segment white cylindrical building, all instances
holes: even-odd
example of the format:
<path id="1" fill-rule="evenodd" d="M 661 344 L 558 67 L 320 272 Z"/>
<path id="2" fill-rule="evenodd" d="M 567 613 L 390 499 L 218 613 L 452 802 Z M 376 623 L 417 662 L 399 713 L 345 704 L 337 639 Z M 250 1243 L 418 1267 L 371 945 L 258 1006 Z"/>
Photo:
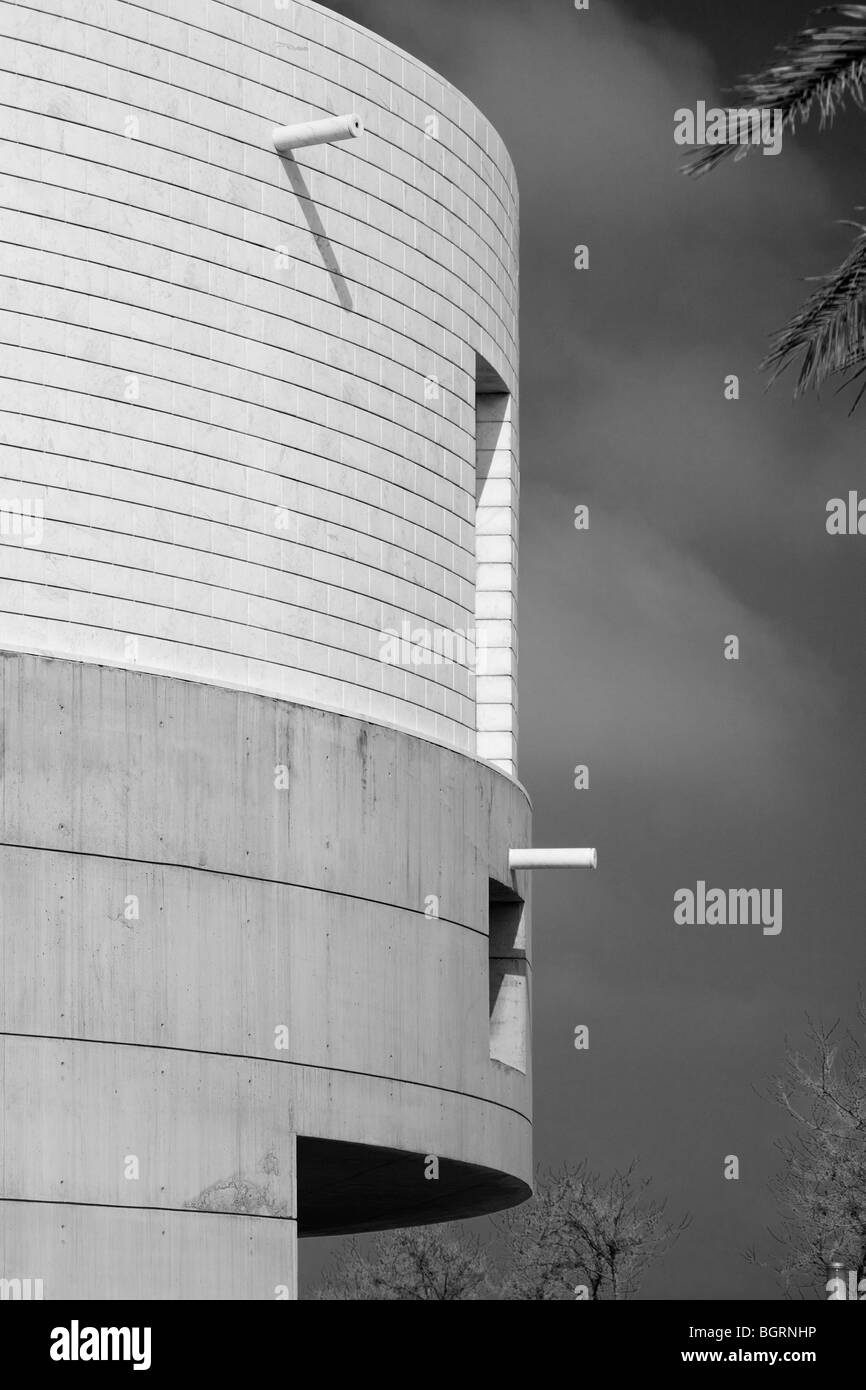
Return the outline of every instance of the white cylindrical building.
<path id="1" fill-rule="evenodd" d="M 296 1294 L 296 1236 L 422 1223 L 494 1210 L 524 1199 L 532 1182 L 528 934 L 524 876 L 509 869 L 509 848 L 531 843 L 529 804 L 516 776 L 517 368 L 517 190 L 500 137 L 463 96 L 409 55 L 307 0 L 277 7 L 250 0 L 76 0 L 0 3 L 4 259 L 0 327 L 0 661 L 3 679 L 0 828 L 0 1052 L 5 1122 L 0 1137 L 0 1279 L 42 1279 L 45 1298 L 275 1298 Z M 275 153 L 273 131 L 349 113 L 362 118 L 360 136 Z"/>

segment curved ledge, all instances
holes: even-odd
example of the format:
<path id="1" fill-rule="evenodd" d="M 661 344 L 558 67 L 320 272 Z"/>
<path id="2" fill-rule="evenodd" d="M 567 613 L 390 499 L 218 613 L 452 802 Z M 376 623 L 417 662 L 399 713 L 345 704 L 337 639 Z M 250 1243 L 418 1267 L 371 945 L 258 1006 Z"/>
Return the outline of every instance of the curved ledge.
<path id="1" fill-rule="evenodd" d="M 428 1155 L 367 1145 L 297 1136 L 298 1228 L 299 1237 L 359 1233 L 422 1224 L 433 1224 L 492 1213 L 517 1205 L 531 1197 L 531 1188 L 520 1179 L 480 1165 L 443 1159 L 438 1160 L 438 1177 L 425 1178 Z M 358 1211 L 366 1213 L 362 1221 L 357 1220 Z"/>

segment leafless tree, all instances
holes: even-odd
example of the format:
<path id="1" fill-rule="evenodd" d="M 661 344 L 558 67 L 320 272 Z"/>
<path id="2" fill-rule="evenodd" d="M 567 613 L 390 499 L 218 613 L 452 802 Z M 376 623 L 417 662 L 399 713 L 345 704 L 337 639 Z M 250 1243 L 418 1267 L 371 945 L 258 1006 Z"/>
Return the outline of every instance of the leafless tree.
<path id="1" fill-rule="evenodd" d="M 489 1268 L 486 1252 L 477 1237 L 467 1237 L 454 1225 L 434 1225 L 386 1232 L 377 1236 L 371 1255 L 365 1257 L 357 1241 L 353 1241 L 342 1251 L 314 1294 L 313 1299 L 335 1301 L 475 1301 L 496 1296 L 488 1280 Z"/>
<path id="2" fill-rule="evenodd" d="M 778 1142 L 784 1166 L 771 1185 L 781 1210 L 781 1228 L 771 1233 L 781 1250 L 774 1266 L 790 1296 L 825 1296 L 828 1263 L 839 1260 L 860 1279 L 866 1272 L 866 1005 L 861 998 L 853 1030 L 843 1030 L 839 1021 L 828 1027 L 809 1020 L 807 1050 L 787 1049 L 784 1071 L 772 1080 L 771 1097 L 794 1123 L 794 1133 Z"/>
<path id="3" fill-rule="evenodd" d="M 625 1300 L 634 1297 L 649 1266 L 665 1255 L 689 1223 L 688 1215 L 675 1224 L 666 1219 L 665 1203 L 657 1201 L 649 1194 L 650 1180 L 637 1178 L 635 1163 L 605 1179 L 583 1164 L 573 1170 L 567 1166 L 540 1179 L 536 1196 L 504 1221 L 510 1265 L 501 1296 L 514 1300 L 560 1300 L 582 1298 L 593 1300 Z"/>

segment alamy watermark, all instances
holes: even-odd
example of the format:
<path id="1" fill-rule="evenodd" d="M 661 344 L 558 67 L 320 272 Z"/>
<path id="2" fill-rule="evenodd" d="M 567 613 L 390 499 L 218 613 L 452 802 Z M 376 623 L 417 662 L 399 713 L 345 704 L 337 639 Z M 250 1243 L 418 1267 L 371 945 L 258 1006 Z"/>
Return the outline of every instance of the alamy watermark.
<path id="1" fill-rule="evenodd" d="M 449 629 L 438 627 L 414 627 L 410 621 L 404 619 L 399 630 L 392 628 L 383 629 L 379 635 L 379 660 L 385 663 L 404 667 L 439 666 L 448 663 L 474 670 L 478 674 L 484 674 L 488 650 L 484 632 L 477 629 Z"/>
<path id="2" fill-rule="evenodd" d="M 763 146 L 763 155 L 776 156 L 782 151 L 784 117 L 781 110 L 758 108 L 745 109 L 727 108 L 708 108 L 705 101 L 699 100 L 695 109 L 681 108 L 674 113 L 674 140 L 677 145 L 704 146 L 739 145 L 744 147 Z"/>
<path id="3" fill-rule="evenodd" d="M 26 545 L 41 545 L 44 532 L 44 505 L 41 499 L 29 498 L 0 498 L 0 539 L 12 538 Z"/>
<path id="4" fill-rule="evenodd" d="M 73 1319 L 69 1327 L 57 1326 L 51 1332 L 50 1358 L 55 1361 L 122 1361 L 131 1362 L 134 1370 L 148 1370 L 151 1365 L 151 1327 L 111 1327 L 81 1326 L 77 1319 Z"/>
<path id="5" fill-rule="evenodd" d="M 866 1301 L 866 1278 L 861 1277 L 856 1270 L 845 1270 L 842 1264 L 834 1263 L 829 1268 L 830 1277 L 825 1286 L 828 1296 L 828 1301 Z"/>
<path id="6" fill-rule="evenodd" d="M 0 1301 L 40 1301 L 44 1299 L 44 1282 L 42 1278 L 22 1277 L 5 1278 L 0 1278 Z"/>
<path id="7" fill-rule="evenodd" d="M 762 925 L 764 935 L 778 935 L 782 929 L 782 889 L 707 888 L 705 881 L 699 879 L 695 889 L 681 888 L 674 893 L 674 922 L 679 925 Z"/>

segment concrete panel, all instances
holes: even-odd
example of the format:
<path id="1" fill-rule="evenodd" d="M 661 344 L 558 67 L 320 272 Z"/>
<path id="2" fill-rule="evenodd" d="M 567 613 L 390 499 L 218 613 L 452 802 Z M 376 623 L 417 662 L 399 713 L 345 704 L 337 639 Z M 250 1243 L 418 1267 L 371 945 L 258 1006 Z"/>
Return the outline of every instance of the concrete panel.
<path id="1" fill-rule="evenodd" d="M 296 1297 L 296 1230 L 294 1221 L 255 1217 L 78 1206 L 60 1203 L 11 1202 L 0 1199 L 2 1234 L 0 1278 L 42 1279 L 44 1300 L 266 1300 Z"/>
<path id="2" fill-rule="evenodd" d="M 490 1078 L 487 1017 L 481 1004 L 488 987 L 488 938 L 483 930 L 366 900 L 231 875 L 74 854 L 0 846 L 0 1016 L 8 1030 L 64 1037 L 107 1038 L 132 1044 L 197 1049 L 376 1073 L 499 1098 L 520 1105 L 505 1073 Z M 90 963 L 83 979 L 75 959 Z M 286 1029 L 277 1051 L 276 1029 Z"/>
<path id="3" fill-rule="evenodd" d="M 33 1037 L 0 1036 L 4 1124 L 0 1147 L 3 1198 L 55 1202 L 69 1198 L 85 1204 L 183 1209 L 294 1218 L 294 1133 L 289 1078 L 283 1068 L 199 1053 Z"/>
<path id="4" fill-rule="evenodd" d="M 320 889 L 423 913 L 429 896 L 438 897 L 438 917 L 486 932 L 487 879 L 509 883 L 508 848 L 527 843 L 529 808 L 520 786 L 494 770 L 418 738 L 323 711 L 175 680 L 62 661 L 5 657 L 0 671 L 3 706 L 11 730 L 3 760 L 4 791 L 0 838 L 7 843 L 180 865 Z"/>
<path id="5" fill-rule="evenodd" d="M 36 657 L 0 655 L 3 722 L 0 762 L 0 1033 L 4 1041 L 0 1083 L 7 1121 L 0 1149 L 0 1198 L 15 1204 L 191 1212 L 205 1222 L 220 1214 L 290 1222 L 295 1216 L 293 1141 L 334 1145 L 325 1170 L 341 1180 L 307 1187 L 312 1206 L 306 1230 L 359 1229 L 494 1210 L 523 1199 L 532 1182 L 530 1074 L 491 1056 L 490 989 L 498 965 L 488 937 L 489 890 L 525 893 L 527 876 L 507 872 L 508 849 L 530 841 L 529 808 L 517 783 L 483 763 L 409 735 L 317 710 L 173 679 Z M 394 1192 L 368 1186 L 363 1150 L 388 1152 Z M 437 1190 L 424 1175 L 431 1154 L 447 1176 Z M 138 1178 L 125 1175 L 130 1157 L 138 1161 Z"/>

